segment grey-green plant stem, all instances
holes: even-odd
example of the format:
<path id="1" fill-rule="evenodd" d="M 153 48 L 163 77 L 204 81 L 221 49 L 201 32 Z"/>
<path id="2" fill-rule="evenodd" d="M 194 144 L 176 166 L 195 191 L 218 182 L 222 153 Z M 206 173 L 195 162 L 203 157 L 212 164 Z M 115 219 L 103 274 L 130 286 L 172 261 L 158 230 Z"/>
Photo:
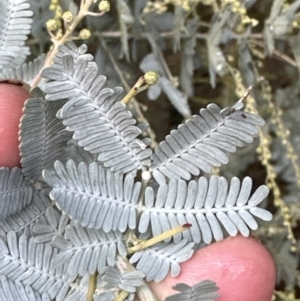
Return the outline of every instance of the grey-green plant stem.
<path id="1" fill-rule="evenodd" d="M 105 38 L 119 38 L 123 35 L 121 31 L 104 31 L 102 32 L 97 32 L 98 35 Z M 232 33 L 235 39 L 250 38 L 262 39 L 263 38 L 263 34 L 259 33 L 245 34 L 240 34 Z M 133 34 L 129 33 L 128 34 L 128 39 L 130 38 L 143 39 L 147 39 L 151 33 L 143 32 L 137 36 Z M 174 33 L 175 32 L 172 31 L 168 32 L 160 32 L 159 35 L 162 38 L 172 38 L 174 37 Z M 208 33 L 197 33 L 196 36 L 197 39 L 202 39 L 206 40 L 208 36 Z M 192 36 L 191 35 L 187 33 L 183 33 L 179 36 L 182 38 L 189 38 Z"/>

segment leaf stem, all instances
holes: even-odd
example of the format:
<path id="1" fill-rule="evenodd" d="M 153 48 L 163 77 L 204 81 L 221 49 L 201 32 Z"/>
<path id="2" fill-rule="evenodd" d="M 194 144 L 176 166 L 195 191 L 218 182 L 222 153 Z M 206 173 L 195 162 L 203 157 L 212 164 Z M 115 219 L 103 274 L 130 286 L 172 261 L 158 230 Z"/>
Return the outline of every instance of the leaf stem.
<path id="1" fill-rule="evenodd" d="M 122 100 L 121 102 L 125 104 L 126 104 L 135 96 L 140 92 L 140 90 L 145 82 L 144 76 L 141 76 L 136 83 L 125 96 Z"/>
<path id="2" fill-rule="evenodd" d="M 245 38 L 250 38 L 263 39 L 263 34 L 259 33 L 245 34 L 237 34 L 233 32 L 232 31 L 232 36 L 237 40 Z M 104 31 L 102 32 L 98 32 L 98 34 L 105 38 L 119 38 L 123 35 L 121 31 Z M 148 39 L 150 33 L 148 32 L 142 32 L 137 36 L 129 32 L 127 38 L 129 39 L 133 38 L 140 39 Z M 168 31 L 170 32 L 161 32 L 156 35 L 160 36 L 162 38 L 170 39 L 174 38 L 175 33 L 172 31 Z M 208 33 L 196 33 L 195 35 L 196 39 L 207 39 L 208 35 Z M 188 33 L 181 33 L 179 38 L 188 38 L 192 37 L 192 35 Z"/>
<path id="3" fill-rule="evenodd" d="M 114 300 L 115 301 L 122 301 L 126 299 L 129 294 L 129 292 L 123 291 L 121 291 L 121 294 L 120 292 Z"/>
<path id="4" fill-rule="evenodd" d="M 95 274 L 91 275 L 89 278 L 88 290 L 87 295 L 86 301 L 93 301 L 94 299 L 93 297 L 96 289 L 97 277 L 98 273 L 96 271 Z"/>
<path id="5" fill-rule="evenodd" d="M 191 227 L 191 224 L 187 223 L 186 224 L 180 225 L 176 227 L 162 233 L 148 240 L 143 241 L 139 243 L 132 247 L 128 248 L 128 253 L 133 253 L 149 247 L 160 242 L 173 236 L 186 230 Z"/>
<path id="6" fill-rule="evenodd" d="M 103 48 L 106 52 L 113 66 L 115 71 L 118 75 L 122 84 L 128 92 L 130 89 L 130 87 L 127 82 L 124 76 L 122 71 L 118 65 L 117 61 L 116 60 L 112 54 L 112 52 L 107 45 L 104 39 L 101 39 L 101 36 L 96 34 L 96 35 L 100 41 Z M 129 103 L 137 113 L 137 118 L 136 116 L 137 121 L 144 121 L 148 122 L 143 114 L 142 110 L 142 106 L 134 97 Z M 152 140 L 151 145 L 152 149 L 157 147 L 156 136 L 153 130 L 149 127 L 146 131 L 146 132 Z"/>
<path id="7" fill-rule="evenodd" d="M 297 62 L 287 55 L 283 53 L 278 50 L 275 49 L 273 52 L 274 56 L 284 61 L 297 68 L 298 66 Z M 263 42 L 255 39 L 251 39 L 250 42 L 251 42 L 256 45 L 257 45 L 262 48 L 264 48 L 265 47 Z"/>

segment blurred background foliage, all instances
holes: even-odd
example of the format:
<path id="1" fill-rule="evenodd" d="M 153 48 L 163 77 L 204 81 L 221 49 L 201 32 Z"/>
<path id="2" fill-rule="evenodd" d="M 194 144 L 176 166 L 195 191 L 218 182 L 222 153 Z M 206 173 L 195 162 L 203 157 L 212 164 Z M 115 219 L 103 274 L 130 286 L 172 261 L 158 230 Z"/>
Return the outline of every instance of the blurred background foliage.
<path id="1" fill-rule="evenodd" d="M 229 164 L 214 172 L 229 178 L 233 176 L 243 177 L 247 175 L 251 176 L 255 184 L 253 188 L 266 182 L 272 192 L 265 205 L 274 215 L 273 221 L 262 226 L 255 234 L 270 251 L 275 261 L 277 269 L 277 285 L 273 300 L 300 300 L 300 281 L 299 266 L 300 244 L 300 169 L 299 165 L 300 139 L 300 101 L 299 82 L 300 60 L 300 0 L 124 0 L 110 0 L 110 11 L 99 17 L 89 16 L 80 23 L 73 37 L 79 44 L 86 43 L 94 56 L 101 73 L 108 77 L 108 86 L 114 87 L 121 85 L 126 93 L 143 73 L 150 70 L 156 71 L 161 76 L 158 84 L 141 93 L 128 104 L 137 119 L 149 121 L 150 127 L 148 134 L 153 140 L 153 148 L 174 128 L 209 103 L 215 103 L 223 107 L 233 105 L 243 94 L 246 88 L 253 85 L 252 93 L 246 104 L 247 110 L 256 112 L 266 120 L 266 126 L 261 130 L 259 139 L 253 144 L 233 155 Z M 58 29 L 62 27 L 63 13 L 68 12 L 75 16 L 81 1 L 65 0 L 54 0 L 50 1 L 30 0 L 34 14 L 33 30 L 28 43 L 31 49 L 31 59 L 48 51 L 51 44 L 47 28 L 56 24 Z M 97 11 L 97 2 L 93 9 Z M 56 21 L 50 24 L 49 19 Z"/>

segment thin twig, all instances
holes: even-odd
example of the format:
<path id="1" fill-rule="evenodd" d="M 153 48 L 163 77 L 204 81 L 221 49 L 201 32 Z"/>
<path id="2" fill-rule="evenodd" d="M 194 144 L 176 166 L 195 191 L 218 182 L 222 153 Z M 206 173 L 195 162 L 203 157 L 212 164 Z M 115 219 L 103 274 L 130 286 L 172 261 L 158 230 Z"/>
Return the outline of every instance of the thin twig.
<path id="1" fill-rule="evenodd" d="M 275 49 L 273 52 L 275 57 L 276 57 L 284 61 L 289 63 L 291 65 L 297 68 L 298 68 L 298 66 L 297 62 L 285 54 L 281 52 L 280 51 Z M 263 42 L 255 39 L 251 39 L 251 43 L 252 41 L 254 44 L 259 46 L 263 48 L 265 47 Z"/>
<path id="2" fill-rule="evenodd" d="M 122 37 L 122 32 L 120 31 L 105 31 L 101 32 L 98 32 L 99 35 L 106 38 L 118 38 Z M 261 39 L 263 38 L 263 34 L 258 33 L 252 34 L 236 34 L 232 33 L 235 39 L 250 38 Z M 128 39 L 132 38 L 139 39 L 146 39 L 152 34 L 147 32 L 143 32 L 136 35 L 129 33 L 127 35 Z M 174 33 L 175 32 L 172 31 L 168 32 L 161 32 L 157 34 L 162 38 L 172 38 L 174 37 Z M 207 38 L 209 34 L 207 33 L 196 33 L 195 35 L 196 39 L 207 39 Z M 190 34 L 188 33 L 181 33 L 179 38 L 189 38 L 194 37 Z"/>
<path id="3" fill-rule="evenodd" d="M 239 101 L 241 102 L 245 102 L 245 101 L 249 95 L 253 87 L 251 86 L 253 85 L 249 86 L 246 90 L 244 94 L 240 99 Z"/>
<path id="4" fill-rule="evenodd" d="M 121 102 L 125 104 L 127 104 L 133 97 L 137 95 L 142 86 L 145 82 L 145 80 L 143 76 L 141 76 L 136 83 L 129 91 L 122 100 Z"/>
<path id="5" fill-rule="evenodd" d="M 143 241 L 139 243 L 132 247 L 128 248 L 128 254 L 133 253 L 149 247 L 160 242 L 173 236 L 186 230 L 192 226 L 191 224 L 187 223 L 186 224 L 180 225 L 176 227 L 162 233 L 148 240 Z"/>
<path id="6" fill-rule="evenodd" d="M 103 38 L 107 38 L 118 39 L 122 37 L 122 32 L 120 31 L 108 31 L 98 32 L 96 31 L 92 34 L 97 34 Z M 232 33 L 233 38 L 237 39 L 238 40 L 244 38 L 264 39 L 263 38 L 263 34 L 259 33 L 245 34 L 240 34 Z M 128 39 L 147 39 L 150 33 L 146 32 L 142 32 L 144 33 L 139 33 L 138 35 L 129 33 L 127 35 Z M 174 37 L 174 32 L 170 31 L 172 32 L 161 32 L 157 34 L 162 38 L 170 39 Z M 206 40 L 208 36 L 208 33 L 196 33 L 195 35 L 196 39 L 201 39 Z M 30 45 L 34 45 L 40 43 L 40 40 L 36 38 L 33 38 L 28 41 L 29 46 Z M 190 38 L 193 36 L 188 33 L 181 33 L 179 38 Z"/>
<path id="7" fill-rule="evenodd" d="M 124 77 L 122 70 L 119 67 L 115 59 L 107 45 L 103 38 L 101 40 L 101 35 L 97 35 L 101 43 L 102 47 L 106 50 L 106 54 L 108 55 L 111 62 L 120 79 L 122 84 L 128 92 L 130 88 L 127 82 Z M 140 108 L 141 105 L 139 104 L 137 100 L 133 97 L 130 103 L 133 106 L 137 113 L 137 120 L 140 121 L 146 121 L 148 124 L 148 121 L 144 116 Z M 151 140 L 151 147 L 153 148 L 157 147 L 156 136 L 153 130 L 149 127 L 146 131 Z"/>
<path id="8" fill-rule="evenodd" d="M 90 7 L 93 2 L 93 0 L 82 0 L 81 2 L 79 11 L 77 15 L 69 26 L 65 32 L 62 37 L 57 40 L 55 37 L 51 39 L 53 43 L 52 47 L 48 53 L 44 65 L 41 69 L 37 76 L 33 79 L 32 84 L 32 88 L 37 87 L 41 79 L 41 74 L 44 69 L 52 64 L 52 61 L 56 54 L 60 46 L 64 44 L 70 37 L 80 22 L 88 13 L 88 11 Z"/>

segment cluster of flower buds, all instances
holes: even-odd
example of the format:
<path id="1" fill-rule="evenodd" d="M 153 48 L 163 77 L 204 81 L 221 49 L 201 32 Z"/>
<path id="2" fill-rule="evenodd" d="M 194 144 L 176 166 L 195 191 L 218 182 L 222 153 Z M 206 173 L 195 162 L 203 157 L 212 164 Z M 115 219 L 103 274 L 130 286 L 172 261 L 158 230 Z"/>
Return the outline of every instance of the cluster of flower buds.
<path id="1" fill-rule="evenodd" d="M 54 18 L 50 19 L 46 22 L 46 26 L 48 31 L 52 38 L 56 40 L 60 40 L 64 36 L 66 32 L 70 35 L 74 30 L 79 22 L 82 18 L 82 16 L 90 15 L 93 16 L 100 16 L 109 11 L 110 11 L 110 2 L 107 0 L 103 0 L 99 2 L 98 6 L 99 12 L 90 12 L 89 9 L 91 5 L 97 1 L 92 0 L 88 1 L 82 1 L 80 8 L 80 13 L 78 13 L 76 17 L 71 11 L 64 11 L 60 5 L 58 0 L 51 0 L 49 8 L 50 10 L 54 11 Z M 85 28 L 79 32 L 78 37 L 74 37 L 74 39 L 83 39 L 81 40 L 88 39 L 91 35 L 91 31 Z"/>

